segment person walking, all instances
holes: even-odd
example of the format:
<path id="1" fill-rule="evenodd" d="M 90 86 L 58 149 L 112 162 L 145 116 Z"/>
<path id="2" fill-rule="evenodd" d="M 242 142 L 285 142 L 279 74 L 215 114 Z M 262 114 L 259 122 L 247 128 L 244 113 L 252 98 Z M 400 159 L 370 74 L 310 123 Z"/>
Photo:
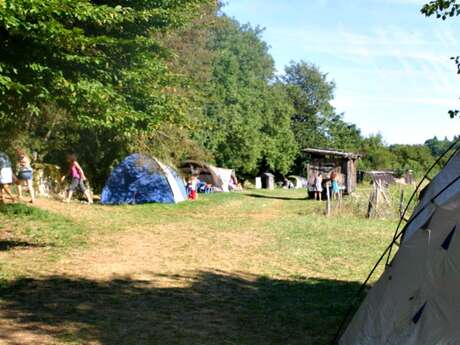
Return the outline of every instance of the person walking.
<path id="1" fill-rule="evenodd" d="M 31 204 L 35 203 L 35 193 L 33 185 L 33 170 L 31 166 L 31 160 L 23 150 L 18 149 L 16 152 L 17 156 L 17 174 L 16 172 L 17 180 L 17 185 L 18 197 L 21 202 L 23 199 L 22 191 L 23 187 L 27 187 L 31 198 Z"/>
<path id="2" fill-rule="evenodd" d="M 77 158 L 75 153 L 72 152 L 67 154 L 67 161 L 69 165 L 69 172 L 67 176 L 65 174 L 60 181 L 63 182 L 68 175 L 71 178 L 71 182 L 67 190 L 67 195 L 63 202 L 70 202 L 74 192 L 79 189 L 84 195 L 87 199 L 89 204 L 93 204 L 93 200 L 89 190 L 86 186 L 85 183 L 87 180 L 86 176 L 83 170 L 77 161 Z"/>

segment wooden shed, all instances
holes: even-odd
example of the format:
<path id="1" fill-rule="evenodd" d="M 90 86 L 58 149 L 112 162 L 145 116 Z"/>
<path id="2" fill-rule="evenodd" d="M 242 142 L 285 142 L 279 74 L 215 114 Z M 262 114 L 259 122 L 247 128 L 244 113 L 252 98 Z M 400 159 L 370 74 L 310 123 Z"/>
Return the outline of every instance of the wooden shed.
<path id="1" fill-rule="evenodd" d="M 361 156 L 360 154 L 328 149 L 307 148 L 302 151 L 305 153 L 307 162 L 306 167 L 306 172 L 309 186 L 314 186 L 315 177 L 318 172 L 321 173 L 325 181 L 329 178 L 332 171 L 337 172 L 339 183 L 343 188 L 344 194 L 350 194 L 355 191 L 357 184 L 357 163 Z"/>

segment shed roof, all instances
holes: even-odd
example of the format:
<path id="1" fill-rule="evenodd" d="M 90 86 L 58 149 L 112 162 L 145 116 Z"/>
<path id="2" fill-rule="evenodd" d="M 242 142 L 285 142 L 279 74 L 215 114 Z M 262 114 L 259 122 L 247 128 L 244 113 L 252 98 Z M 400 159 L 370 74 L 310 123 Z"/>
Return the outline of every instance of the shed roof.
<path id="1" fill-rule="evenodd" d="M 304 151 L 303 152 L 311 154 L 322 155 L 326 156 L 326 155 L 345 158 L 350 159 L 358 159 L 362 157 L 362 155 L 358 153 L 345 152 L 337 150 L 329 149 L 310 148 L 306 148 L 302 150 Z"/>

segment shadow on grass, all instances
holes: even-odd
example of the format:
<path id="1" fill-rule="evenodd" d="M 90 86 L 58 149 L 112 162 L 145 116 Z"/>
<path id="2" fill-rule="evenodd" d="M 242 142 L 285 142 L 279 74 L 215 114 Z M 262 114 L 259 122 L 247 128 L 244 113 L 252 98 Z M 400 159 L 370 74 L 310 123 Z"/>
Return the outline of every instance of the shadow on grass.
<path id="1" fill-rule="evenodd" d="M 35 248 L 44 247 L 46 246 L 42 244 L 30 243 L 25 241 L 9 240 L 0 240 L 0 251 L 6 251 L 19 248 L 27 249 L 28 248 Z"/>
<path id="2" fill-rule="evenodd" d="M 305 200 L 309 200 L 308 196 L 307 196 L 303 198 L 296 198 L 286 197 L 271 195 L 265 195 L 259 194 L 252 193 L 248 194 L 243 194 L 249 197 L 256 198 L 270 199 L 281 200 L 298 200 L 296 201 Z"/>
<path id="3" fill-rule="evenodd" d="M 14 325 L 15 331 L 21 332 L 32 330 L 34 334 L 45 335 L 58 339 L 80 344 L 96 342 L 103 344 L 185 344 L 190 345 L 227 344 L 242 345 L 277 344 L 284 345 L 305 344 L 324 345 L 330 342 L 348 306 L 348 302 L 359 286 L 355 283 L 316 279 L 274 280 L 266 277 L 245 275 L 231 275 L 224 272 L 201 272 L 188 276 L 155 276 L 158 280 L 167 279 L 170 286 L 158 286 L 150 281 L 134 280 L 127 278 L 116 279 L 105 282 L 58 276 L 39 279 L 21 279 L 8 283 L 0 283 L 0 316 L 9 326 Z M 0 323 L 0 343 L 16 343 L 7 332 L 2 331 Z"/>

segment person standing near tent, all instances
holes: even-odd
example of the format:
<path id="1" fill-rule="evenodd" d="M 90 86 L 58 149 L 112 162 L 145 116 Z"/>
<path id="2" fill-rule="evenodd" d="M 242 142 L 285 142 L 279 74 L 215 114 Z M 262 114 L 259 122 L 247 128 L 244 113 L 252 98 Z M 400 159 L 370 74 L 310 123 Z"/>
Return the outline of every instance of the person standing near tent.
<path id="1" fill-rule="evenodd" d="M 78 189 L 84 194 L 87 199 L 89 204 L 93 204 L 93 200 L 89 189 L 84 185 L 87 179 L 81 167 L 77 161 L 77 158 L 75 153 L 72 152 L 67 154 L 67 161 L 69 165 L 69 172 L 67 176 L 65 174 L 60 181 L 63 182 L 68 175 L 71 178 L 71 182 L 68 188 L 67 192 L 67 196 L 64 200 L 64 202 L 70 202 L 71 199 L 74 192 Z"/>
<path id="2" fill-rule="evenodd" d="M 10 190 L 9 185 L 13 184 L 13 172 L 10 159 L 6 154 L 0 152 L 0 204 L 5 203 L 5 193 L 9 196 L 12 201 L 16 201 L 14 197 Z"/>
<path id="3" fill-rule="evenodd" d="M 31 203 L 35 203 L 35 193 L 33 185 L 33 170 L 31 166 L 31 160 L 23 150 L 18 149 L 16 152 L 17 156 L 17 188 L 19 201 L 23 199 L 22 190 L 23 186 L 27 187 L 28 190 L 31 197 Z"/>
<path id="4" fill-rule="evenodd" d="M 320 172 L 317 172 L 315 179 L 315 200 L 317 200 L 321 201 L 322 199 L 322 193 L 323 189 L 322 186 L 323 178 Z"/>

